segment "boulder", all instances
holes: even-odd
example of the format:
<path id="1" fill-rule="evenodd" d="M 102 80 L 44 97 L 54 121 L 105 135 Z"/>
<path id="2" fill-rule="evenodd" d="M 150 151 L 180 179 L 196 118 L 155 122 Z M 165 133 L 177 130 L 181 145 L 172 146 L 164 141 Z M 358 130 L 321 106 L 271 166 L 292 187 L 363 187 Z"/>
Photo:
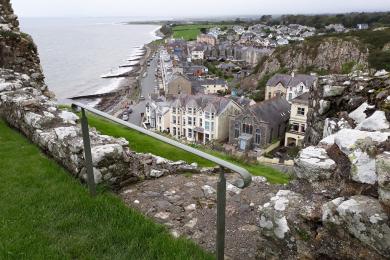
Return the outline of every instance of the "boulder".
<path id="1" fill-rule="evenodd" d="M 121 145 L 117 144 L 106 144 L 108 145 L 104 145 L 96 146 L 91 148 L 92 156 L 92 161 L 94 166 L 98 166 L 101 162 L 105 160 L 109 160 L 113 163 L 114 163 L 116 159 L 120 159 L 123 155 L 123 148 Z"/>
<path id="2" fill-rule="evenodd" d="M 377 157 L 376 162 L 376 171 L 378 178 L 378 188 L 379 198 L 382 203 L 388 206 L 390 206 L 390 153 L 388 152 L 387 152 Z"/>
<path id="3" fill-rule="evenodd" d="M 390 124 L 386 117 L 385 112 L 381 111 L 377 111 L 368 118 L 360 122 L 356 129 L 366 131 L 376 131 L 389 130 L 390 128 Z"/>
<path id="4" fill-rule="evenodd" d="M 366 102 L 361 105 L 355 110 L 350 113 L 349 112 L 349 117 L 354 120 L 358 124 L 365 120 L 367 118 L 367 114 L 366 116 L 365 112 L 368 107 L 369 106 L 367 102 Z"/>
<path id="5" fill-rule="evenodd" d="M 344 91 L 346 88 L 346 86 L 335 86 L 325 85 L 323 89 L 323 97 L 331 97 L 338 96 L 342 95 Z"/>
<path id="6" fill-rule="evenodd" d="M 378 200 L 365 196 L 353 196 L 349 199 L 341 197 L 324 204 L 322 208 L 323 213 L 322 218 L 323 223 L 330 229 L 334 228 L 343 229 L 363 243 L 371 247 L 384 256 L 390 256 L 390 229 L 388 225 L 388 217 Z"/>
<path id="7" fill-rule="evenodd" d="M 350 154 L 356 149 L 358 140 L 364 140 L 368 138 L 374 143 L 379 144 L 386 141 L 390 135 L 390 133 L 374 132 L 370 132 L 353 129 L 342 129 L 335 135 L 334 140 L 335 142 L 344 153 L 348 155 Z"/>
<path id="8" fill-rule="evenodd" d="M 75 114 L 71 112 L 65 111 L 61 111 L 59 115 L 58 116 L 66 123 L 72 124 L 76 124 L 76 121 L 79 120 L 79 117 Z"/>
<path id="9" fill-rule="evenodd" d="M 326 149 L 317 147 L 311 146 L 302 150 L 299 155 L 295 161 L 295 165 L 294 168 L 296 176 L 301 179 L 305 179 L 310 182 L 328 179 L 332 176 L 337 166 L 334 160 L 330 159 L 330 158 L 327 154 Z"/>
<path id="10" fill-rule="evenodd" d="M 289 190 L 279 190 L 275 196 L 271 198 L 271 200 L 263 205 L 260 211 L 260 216 L 259 225 L 261 229 L 261 233 L 266 236 L 278 240 L 283 240 L 290 244 L 289 237 L 291 228 L 289 227 L 288 222 L 290 211 L 302 203 L 303 197 L 299 194 Z"/>
<path id="11" fill-rule="evenodd" d="M 351 162 L 352 167 L 351 168 L 351 176 L 354 181 L 361 183 L 374 185 L 377 181 L 377 176 L 375 166 L 375 158 L 370 158 L 370 157 L 367 153 L 360 150 L 361 149 L 356 149 L 355 151 L 348 156 Z"/>

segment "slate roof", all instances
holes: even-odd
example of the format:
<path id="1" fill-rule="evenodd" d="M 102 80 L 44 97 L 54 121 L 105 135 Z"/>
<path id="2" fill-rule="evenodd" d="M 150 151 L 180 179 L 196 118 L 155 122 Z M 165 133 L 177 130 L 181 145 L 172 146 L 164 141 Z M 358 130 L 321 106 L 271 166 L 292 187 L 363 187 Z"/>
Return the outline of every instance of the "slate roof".
<path id="1" fill-rule="evenodd" d="M 281 97 L 276 97 L 271 99 L 261 102 L 249 108 L 250 113 L 255 116 L 255 118 L 259 121 L 267 122 L 271 125 L 275 125 L 276 126 L 290 119 L 291 106 L 285 98 Z"/>
<path id="2" fill-rule="evenodd" d="M 291 100 L 292 103 L 296 103 L 301 104 L 309 105 L 309 94 L 310 96 L 309 92 L 307 92 Z"/>
<path id="3" fill-rule="evenodd" d="M 280 83 L 286 88 L 291 86 L 295 86 L 302 82 L 306 85 L 305 86 L 309 87 L 314 84 L 314 83 L 317 78 L 317 77 L 309 75 L 303 74 L 298 74 L 293 77 L 291 75 L 285 74 L 276 74 L 268 80 L 267 85 L 268 86 L 274 87 L 278 84 Z"/>
<path id="4" fill-rule="evenodd" d="M 190 102 L 194 102 L 196 104 L 196 108 L 199 109 L 205 110 L 206 107 L 211 107 L 212 111 L 213 109 L 217 116 L 218 115 L 227 107 L 229 103 L 234 101 L 232 101 L 224 97 L 215 96 L 211 95 L 200 94 L 194 95 L 181 94 L 171 99 L 171 103 L 173 107 L 182 107 L 187 106 Z"/>

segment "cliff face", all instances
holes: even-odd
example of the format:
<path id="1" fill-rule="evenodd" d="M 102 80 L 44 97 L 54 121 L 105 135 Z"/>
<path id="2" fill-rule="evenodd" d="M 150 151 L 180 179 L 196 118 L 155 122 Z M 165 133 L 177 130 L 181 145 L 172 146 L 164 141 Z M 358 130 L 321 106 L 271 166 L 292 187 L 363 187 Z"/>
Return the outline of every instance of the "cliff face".
<path id="1" fill-rule="evenodd" d="M 255 89 L 258 81 L 267 75 L 282 71 L 291 72 L 295 70 L 305 73 L 315 72 L 320 73 L 341 73 L 348 66 L 352 67 L 356 66 L 363 69 L 368 67 L 368 50 L 357 38 L 341 39 L 334 37 L 326 37 L 318 38 L 307 39 L 303 42 L 277 48 L 273 54 L 259 64 L 259 68 L 258 73 L 243 81 L 242 86 L 247 89 Z"/>

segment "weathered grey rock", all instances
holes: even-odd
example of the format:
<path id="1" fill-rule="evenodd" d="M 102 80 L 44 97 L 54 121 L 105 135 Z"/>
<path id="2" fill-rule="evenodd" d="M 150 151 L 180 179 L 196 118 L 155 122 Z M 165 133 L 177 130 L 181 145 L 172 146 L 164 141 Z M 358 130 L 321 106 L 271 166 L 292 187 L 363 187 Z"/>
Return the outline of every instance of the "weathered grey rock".
<path id="1" fill-rule="evenodd" d="M 66 123 L 72 124 L 76 124 L 76 121 L 79 120 L 79 117 L 75 114 L 71 112 L 66 111 L 62 111 L 59 113 L 59 117 Z"/>
<path id="2" fill-rule="evenodd" d="M 301 203 L 303 199 L 301 195 L 296 193 L 289 190 L 280 190 L 275 196 L 271 198 L 270 202 L 264 204 L 261 210 L 259 225 L 261 229 L 262 234 L 266 236 L 272 237 L 277 239 L 286 241 L 286 243 L 292 243 L 288 238 L 291 228 L 288 224 L 287 217 L 288 219 L 288 209 L 297 206 Z"/>
<path id="3" fill-rule="evenodd" d="M 300 153 L 295 162 L 294 170 L 297 177 L 301 179 L 305 179 L 310 182 L 329 179 L 332 175 L 337 166 L 335 162 L 331 159 L 330 159 L 325 150 L 326 149 L 311 146 L 304 149 Z"/>
<path id="4" fill-rule="evenodd" d="M 203 187 L 202 185 L 202 189 L 205 195 L 205 196 L 209 196 L 216 193 L 216 190 L 212 187 L 208 185 L 204 185 Z"/>
<path id="5" fill-rule="evenodd" d="M 320 100 L 319 103 L 319 111 L 320 115 L 322 115 L 326 113 L 328 111 L 329 111 L 331 103 L 330 101 L 324 100 Z"/>
<path id="6" fill-rule="evenodd" d="M 337 86 L 325 85 L 324 88 L 323 97 L 331 97 L 338 96 L 342 95 L 344 91 L 347 88 L 344 86 Z"/>
<path id="7" fill-rule="evenodd" d="M 388 206 L 390 206 L 390 153 L 386 151 L 386 153 L 381 155 L 377 157 L 376 162 L 376 172 L 378 176 L 378 188 L 379 198 L 382 203 Z"/>
<path id="8" fill-rule="evenodd" d="M 388 217 L 380 204 L 376 199 L 364 196 L 354 196 L 348 199 L 344 198 L 338 198 L 323 205 L 323 212 L 322 221 L 327 225 L 333 226 L 335 225 L 339 228 L 345 230 L 363 243 L 375 249 L 384 256 L 390 255 L 390 229 L 388 225 Z"/>
<path id="9" fill-rule="evenodd" d="M 150 173 L 150 177 L 159 178 L 163 176 L 164 176 L 164 174 L 168 171 L 158 170 L 152 169 Z"/>
<path id="10" fill-rule="evenodd" d="M 121 158 L 123 153 L 123 149 L 121 145 L 117 144 L 109 144 L 105 145 L 102 145 L 94 147 L 91 148 L 92 156 L 92 161 L 94 166 L 98 166 L 100 162 L 107 158 L 111 158 L 112 160 L 119 159 Z"/>
<path id="11" fill-rule="evenodd" d="M 358 124 L 364 121 L 367 117 L 367 114 L 366 116 L 365 112 L 368 107 L 369 106 L 367 102 L 366 102 L 361 105 L 355 110 L 350 113 L 349 112 L 349 117 L 353 119 Z"/>

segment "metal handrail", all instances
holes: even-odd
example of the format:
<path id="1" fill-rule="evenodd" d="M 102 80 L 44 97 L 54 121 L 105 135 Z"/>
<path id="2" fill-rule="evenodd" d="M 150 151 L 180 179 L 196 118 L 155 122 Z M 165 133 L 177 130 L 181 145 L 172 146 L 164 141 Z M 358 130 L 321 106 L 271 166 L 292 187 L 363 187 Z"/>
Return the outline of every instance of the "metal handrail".
<path id="1" fill-rule="evenodd" d="M 248 171 L 245 169 L 236 165 L 186 145 L 135 125 L 119 119 L 101 111 L 85 105 L 81 103 L 75 102 L 71 106 L 81 108 L 82 116 L 81 121 L 86 165 L 88 185 L 92 196 L 96 196 L 96 190 L 93 171 L 91 150 L 89 133 L 88 122 L 86 114 L 86 110 L 92 113 L 149 136 L 183 150 L 215 163 L 221 166 L 220 170 L 219 179 L 217 186 L 217 225 L 216 248 L 216 256 L 218 260 L 224 260 L 225 232 L 225 222 L 226 200 L 226 181 L 224 169 L 228 169 L 235 172 L 239 173 L 242 179 L 232 184 L 240 188 L 246 188 L 251 182 L 252 178 Z"/>
<path id="2" fill-rule="evenodd" d="M 78 107 L 86 110 L 107 119 L 149 136 L 176 147 L 196 155 L 219 165 L 226 169 L 239 173 L 242 178 L 241 182 L 234 184 L 240 188 L 244 188 L 248 186 L 251 182 L 252 178 L 250 173 L 245 169 L 236 165 L 211 155 L 179 142 L 158 134 L 117 118 L 106 113 L 78 102 L 73 102 L 72 106 Z"/>

